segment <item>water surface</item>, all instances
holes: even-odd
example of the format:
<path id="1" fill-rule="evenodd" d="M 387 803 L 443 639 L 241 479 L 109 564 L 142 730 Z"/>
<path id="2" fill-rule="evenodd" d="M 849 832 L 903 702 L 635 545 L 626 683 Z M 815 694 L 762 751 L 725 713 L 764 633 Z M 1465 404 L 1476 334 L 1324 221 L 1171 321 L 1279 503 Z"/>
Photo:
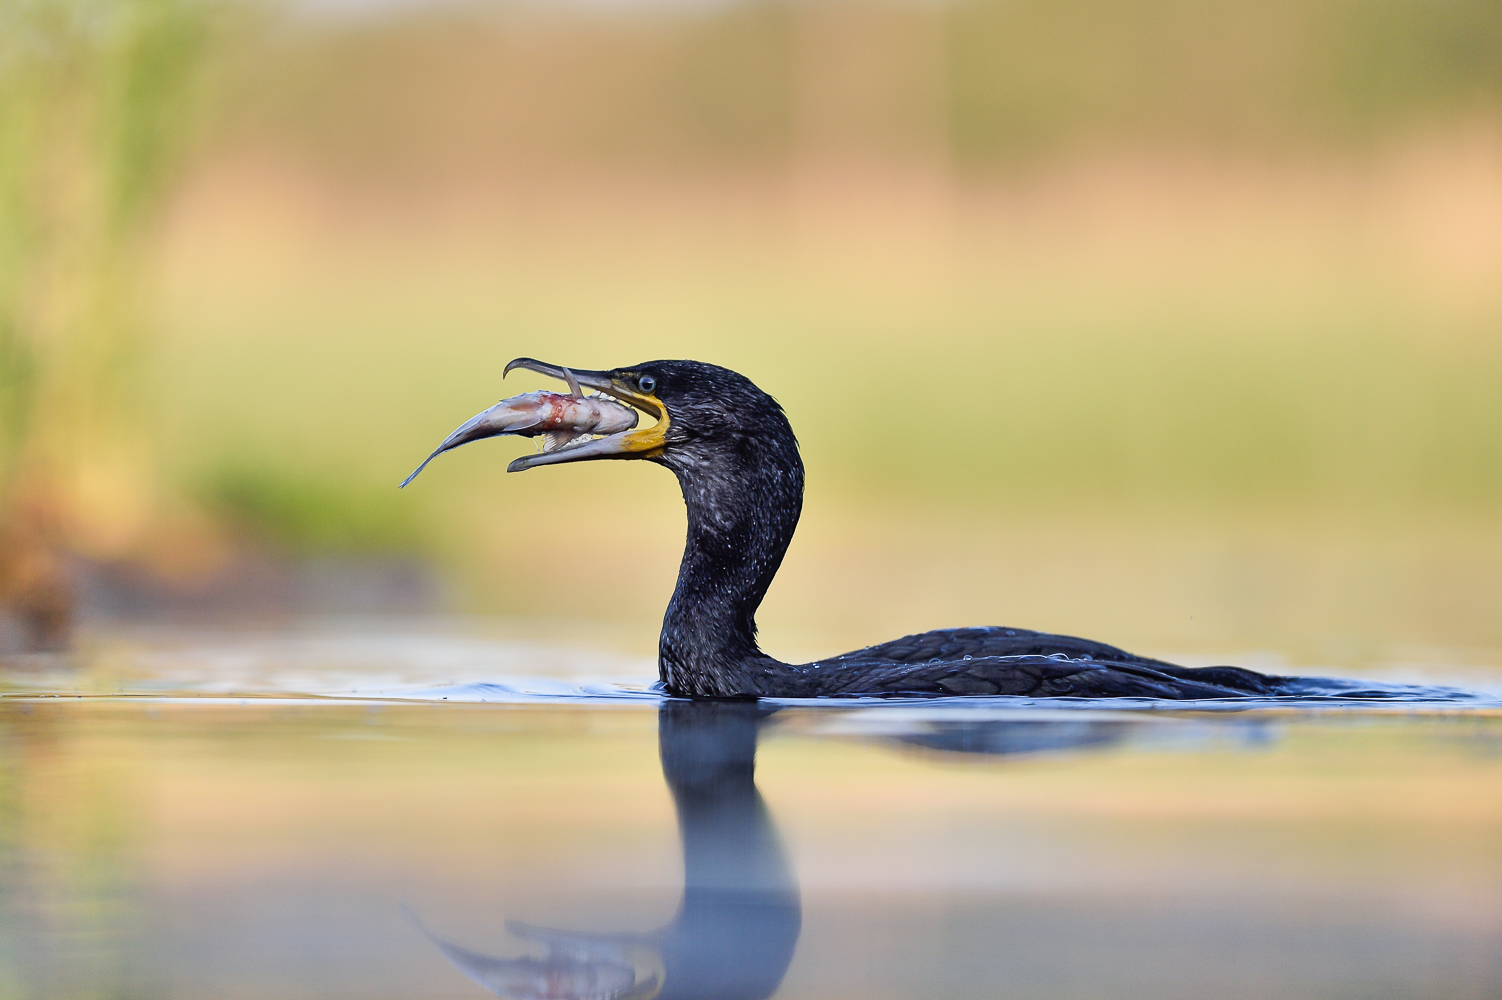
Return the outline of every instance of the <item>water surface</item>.
<path id="1" fill-rule="evenodd" d="M 1495 997 L 1502 986 L 1502 716 L 1489 700 L 1243 706 L 987 701 L 737 706 L 661 701 L 638 662 L 472 638 L 374 636 L 368 644 L 302 634 L 182 635 L 103 647 L 84 664 L 34 661 L 10 666 L 0 713 L 0 995 L 6 997 L 1021 997 Z"/>

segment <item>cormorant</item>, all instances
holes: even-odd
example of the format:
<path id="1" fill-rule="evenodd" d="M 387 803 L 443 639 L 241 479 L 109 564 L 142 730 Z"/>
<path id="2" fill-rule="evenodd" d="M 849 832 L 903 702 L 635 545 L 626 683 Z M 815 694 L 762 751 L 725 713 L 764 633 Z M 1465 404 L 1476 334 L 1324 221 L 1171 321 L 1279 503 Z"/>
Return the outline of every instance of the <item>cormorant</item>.
<path id="1" fill-rule="evenodd" d="M 1271 676 L 1232 666 L 1187 668 L 1084 639 L 1005 627 L 954 628 L 926 632 L 805 664 L 786 664 L 760 651 L 754 615 L 783 559 L 801 514 L 805 474 L 795 435 L 780 405 L 743 375 L 724 368 L 689 360 L 662 360 L 609 370 L 578 370 L 520 357 L 507 364 L 567 381 L 576 400 L 585 386 L 656 418 L 655 425 L 596 436 L 568 431 L 552 439 L 553 448 L 511 461 L 507 471 L 595 459 L 643 459 L 667 467 L 677 476 L 687 508 L 687 540 L 675 590 L 665 613 L 659 647 L 661 687 L 672 695 L 703 698 L 772 698 L 988 695 L 1213 699 L 1293 693 L 1300 679 Z M 433 454 L 497 433 L 548 433 L 548 426 L 518 421 L 506 400 L 463 424 Z"/>

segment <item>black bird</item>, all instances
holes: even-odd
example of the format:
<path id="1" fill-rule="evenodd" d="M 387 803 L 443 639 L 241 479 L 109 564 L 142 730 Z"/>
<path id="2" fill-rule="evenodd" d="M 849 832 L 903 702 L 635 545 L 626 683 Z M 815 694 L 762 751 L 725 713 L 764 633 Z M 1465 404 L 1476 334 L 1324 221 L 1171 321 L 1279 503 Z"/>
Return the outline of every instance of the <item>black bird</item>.
<path id="1" fill-rule="evenodd" d="M 601 435 L 562 433 L 562 446 L 513 460 L 507 471 L 595 459 L 643 459 L 667 467 L 677 476 L 687 508 L 687 539 L 676 587 L 665 614 L 659 648 L 661 686 L 672 695 L 707 698 L 771 698 L 990 695 L 1210 699 L 1302 693 L 1301 679 L 1270 676 L 1231 666 L 1186 668 L 1083 639 L 1000 626 L 934 630 L 806 664 L 786 664 L 762 652 L 756 641 L 755 613 L 784 557 L 801 513 L 805 474 L 795 436 L 779 403 L 745 377 L 728 369 L 689 360 L 664 360 L 604 371 L 572 370 L 520 357 L 504 369 L 524 368 L 567 381 L 576 399 L 586 386 L 657 418 L 656 425 Z M 494 419 L 504 402 L 460 426 L 433 454 L 497 433 L 549 433 L 548 425 Z"/>

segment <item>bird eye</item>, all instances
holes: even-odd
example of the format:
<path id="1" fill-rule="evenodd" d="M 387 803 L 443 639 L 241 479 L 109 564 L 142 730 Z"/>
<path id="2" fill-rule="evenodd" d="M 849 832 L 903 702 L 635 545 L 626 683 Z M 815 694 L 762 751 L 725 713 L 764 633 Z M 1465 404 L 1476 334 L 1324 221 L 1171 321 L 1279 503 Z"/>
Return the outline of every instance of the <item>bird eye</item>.
<path id="1" fill-rule="evenodd" d="M 657 384 L 655 378 L 649 375 L 643 375 L 638 379 L 637 384 L 639 390 L 644 393 L 651 394 L 655 389 Z"/>

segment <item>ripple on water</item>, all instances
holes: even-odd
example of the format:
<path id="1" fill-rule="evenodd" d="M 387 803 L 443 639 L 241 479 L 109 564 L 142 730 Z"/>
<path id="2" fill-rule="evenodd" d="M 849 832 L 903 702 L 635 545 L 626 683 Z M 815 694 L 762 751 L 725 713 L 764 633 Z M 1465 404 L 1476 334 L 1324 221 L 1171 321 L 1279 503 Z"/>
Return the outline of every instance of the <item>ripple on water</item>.
<path id="1" fill-rule="evenodd" d="M 423 628 L 394 627 L 358 621 L 262 632 L 157 631 L 97 640 L 86 653 L 67 658 L 37 657 L 10 662 L 0 674 L 0 690 L 6 697 L 251 698 L 518 704 L 643 705 L 663 701 L 652 662 L 603 651 L 559 646 L 479 634 L 442 623 Z M 772 699 L 771 704 L 893 710 L 918 706 L 946 712 L 1005 710 L 1232 712 L 1294 710 L 1431 712 L 1484 711 L 1502 708 L 1502 686 L 1380 682 L 1357 678 L 1309 677 L 1288 697 L 1169 702 L 1142 698 L 1087 699 L 998 696 L 927 698 Z"/>

